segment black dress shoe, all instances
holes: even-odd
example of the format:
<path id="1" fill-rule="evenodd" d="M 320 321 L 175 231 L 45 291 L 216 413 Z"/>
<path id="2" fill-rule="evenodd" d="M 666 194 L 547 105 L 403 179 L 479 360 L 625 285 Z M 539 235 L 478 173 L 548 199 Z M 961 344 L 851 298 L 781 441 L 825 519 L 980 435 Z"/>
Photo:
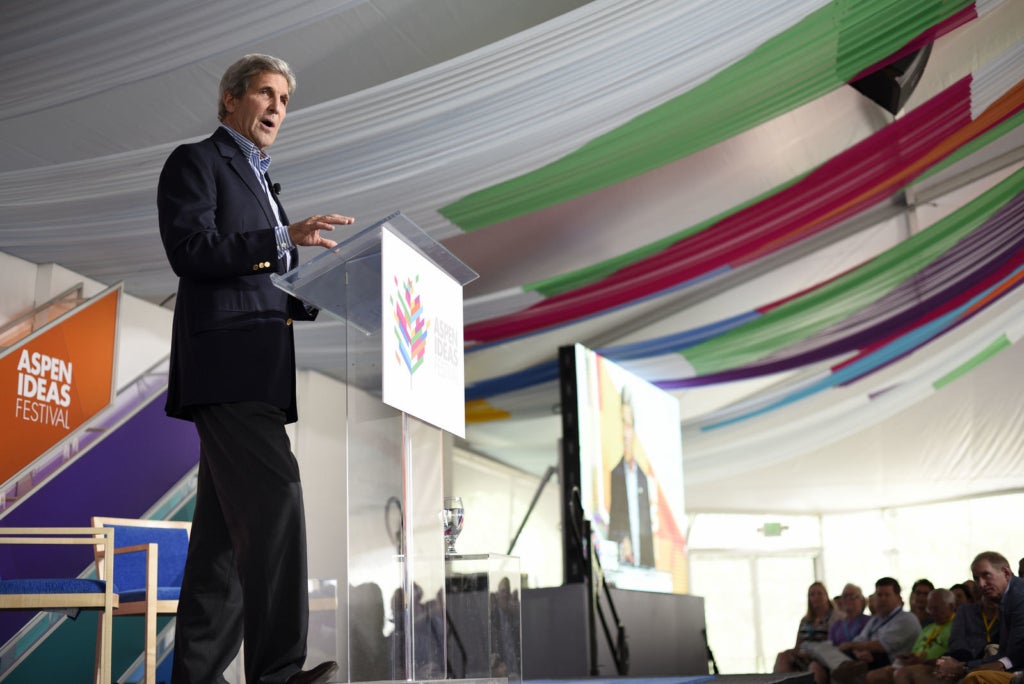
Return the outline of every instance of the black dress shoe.
<path id="1" fill-rule="evenodd" d="M 293 675 L 287 680 L 287 684 L 327 684 L 338 671 L 339 667 L 338 663 L 334 661 L 326 661 L 309 670 L 301 671 Z"/>

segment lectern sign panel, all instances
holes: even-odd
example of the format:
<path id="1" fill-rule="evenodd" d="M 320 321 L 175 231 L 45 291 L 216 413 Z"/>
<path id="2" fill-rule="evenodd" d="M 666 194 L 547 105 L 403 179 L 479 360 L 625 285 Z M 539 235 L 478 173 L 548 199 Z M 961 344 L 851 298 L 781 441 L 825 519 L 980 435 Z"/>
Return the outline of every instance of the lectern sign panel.
<path id="1" fill-rule="evenodd" d="M 381 255 L 383 378 L 382 400 L 387 404 L 460 437 L 465 435 L 462 286 L 423 255 L 385 227 L 382 231 Z"/>

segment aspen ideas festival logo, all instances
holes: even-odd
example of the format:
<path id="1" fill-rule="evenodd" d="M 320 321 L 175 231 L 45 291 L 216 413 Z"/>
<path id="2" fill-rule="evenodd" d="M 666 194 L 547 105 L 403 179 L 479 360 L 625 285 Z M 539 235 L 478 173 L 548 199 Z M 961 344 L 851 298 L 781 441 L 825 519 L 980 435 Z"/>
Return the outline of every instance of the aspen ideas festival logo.
<path id="1" fill-rule="evenodd" d="M 413 278 L 407 278 L 401 283 L 397 277 L 393 278 L 396 290 L 389 298 L 392 305 L 395 323 L 394 331 L 398 345 L 395 354 L 396 361 L 407 369 L 411 377 L 423 364 L 427 346 L 427 338 L 430 321 L 426 318 L 419 294 L 415 291 L 420 279 L 418 275 Z"/>

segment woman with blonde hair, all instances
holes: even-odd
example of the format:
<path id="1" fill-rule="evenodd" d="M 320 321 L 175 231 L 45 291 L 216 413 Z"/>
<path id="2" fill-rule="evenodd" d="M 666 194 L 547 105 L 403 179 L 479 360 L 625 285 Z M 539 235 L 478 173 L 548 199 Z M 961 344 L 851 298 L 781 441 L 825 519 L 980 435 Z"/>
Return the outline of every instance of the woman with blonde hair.
<path id="1" fill-rule="evenodd" d="M 778 653 L 773 672 L 786 672 L 807 671 L 811 657 L 801 651 L 801 646 L 806 642 L 824 641 L 828 639 L 829 630 L 832 624 L 840 617 L 839 612 L 835 610 L 824 584 L 816 581 L 809 586 L 807 597 L 807 610 L 799 624 L 795 647 Z"/>

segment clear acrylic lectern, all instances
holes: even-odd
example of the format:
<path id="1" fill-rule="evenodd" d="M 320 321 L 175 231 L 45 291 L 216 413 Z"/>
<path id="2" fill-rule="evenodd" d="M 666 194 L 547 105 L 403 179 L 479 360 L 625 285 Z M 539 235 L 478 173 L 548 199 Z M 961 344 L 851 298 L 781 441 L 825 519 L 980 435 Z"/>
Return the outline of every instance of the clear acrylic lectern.
<path id="1" fill-rule="evenodd" d="M 345 488 L 347 519 L 339 522 L 339 544 L 346 545 L 347 576 L 338 582 L 337 633 L 343 681 L 422 681 L 446 678 L 445 553 L 440 515 L 443 497 L 442 448 L 444 431 L 382 402 L 384 335 L 395 335 L 395 325 L 383 326 L 384 291 L 391 283 L 382 283 L 382 243 L 385 230 L 398 237 L 462 287 L 478 275 L 403 215 L 397 212 L 282 276 L 272 276 L 276 286 L 346 323 L 337 344 L 344 346 L 346 406 L 343 449 L 347 465 Z"/>

